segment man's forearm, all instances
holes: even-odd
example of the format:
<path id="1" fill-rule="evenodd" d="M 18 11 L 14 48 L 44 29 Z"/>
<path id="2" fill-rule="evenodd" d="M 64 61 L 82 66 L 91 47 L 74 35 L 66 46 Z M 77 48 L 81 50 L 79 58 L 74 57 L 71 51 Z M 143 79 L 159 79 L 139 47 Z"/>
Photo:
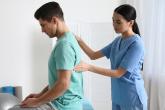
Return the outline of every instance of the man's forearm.
<path id="1" fill-rule="evenodd" d="M 44 93 L 48 91 L 49 87 L 48 84 L 39 94 L 40 96 L 44 94 Z"/>
<path id="2" fill-rule="evenodd" d="M 71 71 L 69 70 L 58 70 L 58 79 L 55 83 L 53 87 L 47 90 L 47 92 L 46 92 L 41 96 L 38 98 L 37 99 L 38 103 L 41 104 L 47 103 L 56 99 L 62 95 L 63 95 L 65 91 L 69 88 L 71 76 Z"/>
<path id="3" fill-rule="evenodd" d="M 69 85 L 70 84 L 66 84 L 65 80 L 64 82 L 60 81 L 58 81 L 52 89 L 50 89 L 37 99 L 39 100 L 41 104 L 47 103 L 57 98 L 62 95 L 63 95 L 64 92 L 68 89 Z"/>

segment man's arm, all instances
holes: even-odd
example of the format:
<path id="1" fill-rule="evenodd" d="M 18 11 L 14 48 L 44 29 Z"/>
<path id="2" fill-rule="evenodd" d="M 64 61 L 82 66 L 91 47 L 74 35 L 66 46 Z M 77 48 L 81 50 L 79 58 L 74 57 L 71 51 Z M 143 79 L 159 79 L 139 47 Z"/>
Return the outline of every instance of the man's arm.
<path id="1" fill-rule="evenodd" d="M 71 75 L 71 71 L 65 70 L 59 70 L 58 73 L 59 76 L 57 81 L 53 88 L 49 90 L 44 94 L 40 97 L 39 96 L 39 100 L 42 100 L 43 103 L 49 102 L 57 98 L 62 95 L 63 95 L 64 92 L 69 88 Z"/>
<path id="2" fill-rule="evenodd" d="M 39 94 L 39 96 L 43 95 L 44 93 L 48 91 L 49 87 L 48 84 Z"/>
<path id="3" fill-rule="evenodd" d="M 27 96 L 23 101 L 23 102 L 29 98 L 37 98 L 44 94 L 44 93 L 48 91 L 48 84 L 41 92 L 37 94 L 38 93 L 33 93 Z"/>
<path id="4" fill-rule="evenodd" d="M 71 71 L 65 70 L 59 70 L 58 73 L 58 77 L 59 75 L 58 79 L 53 88 L 52 88 L 39 97 L 37 98 L 31 98 L 30 100 L 30 98 L 24 102 L 22 103 L 22 107 L 36 107 L 43 104 L 51 101 L 57 98 L 62 95 L 63 95 L 64 92 L 69 88 L 71 75 Z"/>

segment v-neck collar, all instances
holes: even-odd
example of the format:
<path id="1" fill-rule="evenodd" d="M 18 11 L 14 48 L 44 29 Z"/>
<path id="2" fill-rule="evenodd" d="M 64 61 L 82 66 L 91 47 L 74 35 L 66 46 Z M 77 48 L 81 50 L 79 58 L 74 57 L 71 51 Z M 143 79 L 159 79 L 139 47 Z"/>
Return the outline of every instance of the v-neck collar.
<path id="1" fill-rule="evenodd" d="M 122 48 L 122 43 L 127 41 L 135 37 L 137 35 L 135 34 L 133 35 L 132 35 L 126 38 L 123 38 L 121 35 L 118 41 L 118 50 L 119 52 Z"/>

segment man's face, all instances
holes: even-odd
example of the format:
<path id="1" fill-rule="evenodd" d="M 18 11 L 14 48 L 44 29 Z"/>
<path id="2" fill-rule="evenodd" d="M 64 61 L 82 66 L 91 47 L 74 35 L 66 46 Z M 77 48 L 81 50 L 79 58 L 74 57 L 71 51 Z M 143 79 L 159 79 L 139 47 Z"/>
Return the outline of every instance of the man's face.
<path id="1" fill-rule="evenodd" d="M 42 31 L 43 32 L 45 33 L 51 38 L 55 37 L 56 35 L 57 26 L 55 22 L 52 20 L 49 22 L 46 20 L 44 20 L 40 18 L 39 21 Z"/>

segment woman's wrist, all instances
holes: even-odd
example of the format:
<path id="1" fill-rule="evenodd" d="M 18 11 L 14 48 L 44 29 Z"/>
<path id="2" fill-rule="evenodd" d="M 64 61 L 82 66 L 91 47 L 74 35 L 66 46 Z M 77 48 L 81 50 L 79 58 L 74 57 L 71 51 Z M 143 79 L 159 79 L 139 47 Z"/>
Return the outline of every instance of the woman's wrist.
<path id="1" fill-rule="evenodd" d="M 90 64 L 88 64 L 88 66 L 87 70 L 92 72 L 92 70 L 93 66 Z"/>

